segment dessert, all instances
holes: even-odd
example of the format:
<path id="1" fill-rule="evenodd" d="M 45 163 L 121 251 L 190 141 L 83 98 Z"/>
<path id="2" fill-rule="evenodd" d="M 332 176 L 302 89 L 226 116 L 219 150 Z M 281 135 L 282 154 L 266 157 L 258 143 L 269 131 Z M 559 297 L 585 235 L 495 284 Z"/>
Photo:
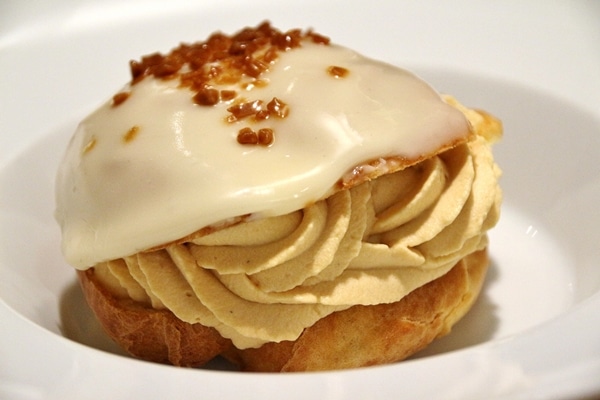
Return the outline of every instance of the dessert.
<path id="1" fill-rule="evenodd" d="M 498 221 L 501 197 L 498 181 L 500 174 L 489 147 L 501 134 L 501 123 L 490 114 L 465 108 L 450 96 L 442 97 L 427 84 L 407 71 L 367 58 L 312 31 L 278 31 L 267 22 L 231 35 L 215 33 L 204 42 L 181 45 L 165 55 L 156 53 L 130 63 L 132 80 L 106 103 L 81 122 L 69 145 L 57 176 L 57 219 L 61 226 L 65 259 L 78 270 L 85 297 L 110 336 L 130 353 L 144 359 L 184 366 L 201 366 L 220 354 L 248 371 L 300 371 L 348 368 L 392 362 L 406 358 L 449 330 L 468 310 L 479 293 L 488 263 L 486 233 Z"/>

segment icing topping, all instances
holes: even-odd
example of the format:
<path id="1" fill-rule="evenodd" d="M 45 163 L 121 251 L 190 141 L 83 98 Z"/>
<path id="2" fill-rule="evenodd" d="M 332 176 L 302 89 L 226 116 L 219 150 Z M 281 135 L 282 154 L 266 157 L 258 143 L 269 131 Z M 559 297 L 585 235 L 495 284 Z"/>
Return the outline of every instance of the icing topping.
<path id="1" fill-rule="evenodd" d="M 181 83 L 195 70 L 190 62 L 173 65 L 156 63 L 158 74 L 144 63 L 132 63 L 133 79 L 124 89 L 81 122 L 70 143 L 58 173 L 56 186 L 57 202 L 56 216 L 63 233 L 63 251 L 68 262 L 78 268 L 85 269 L 99 262 L 123 257 L 180 239 L 202 228 L 244 216 L 258 218 L 282 215 L 301 209 L 332 194 L 344 176 L 369 162 L 389 157 L 405 160 L 419 160 L 463 140 L 469 133 L 469 123 L 461 112 L 449 105 L 427 84 L 409 72 L 365 57 L 351 50 L 331 44 L 319 35 L 300 35 L 280 35 L 275 43 L 263 40 L 248 50 L 257 57 L 244 56 L 241 71 L 232 67 L 232 62 L 215 59 L 202 65 L 203 77 L 194 84 Z M 206 80 L 206 72 L 212 69 L 218 78 Z"/>

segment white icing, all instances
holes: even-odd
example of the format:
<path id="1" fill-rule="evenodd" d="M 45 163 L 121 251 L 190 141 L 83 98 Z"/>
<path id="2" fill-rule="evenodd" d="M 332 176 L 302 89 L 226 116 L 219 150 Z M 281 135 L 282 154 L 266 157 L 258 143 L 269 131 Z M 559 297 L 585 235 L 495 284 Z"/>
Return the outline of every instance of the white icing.
<path id="1" fill-rule="evenodd" d="M 226 122 L 228 102 L 209 107 L 193 104 L 191 90 L 178 88 L 178 80 L 145 79 L 129 88 L 131 95 L 123 104 L 113 108 L 110 101 L 82 121 L 70 143 L 58 173 L 56 187 L 57 202 L 56 217 L 62 227 L 64 255 L 70 264 L 83 269 L 102 261 L 119 258 L 184 237 L 203 227 L 240 215 L 274 216 L 297 210 L 327 195 L 341 176 L 355 166 L 371 159 L 390 156 L 420 157 L 468 133 L 468 123 L 462 113 L 445 103 L 429 85 L 408 72 L 364 57 L 351 50 L 338 46 L 303 43 L 302 47 L 280 54 L 278 59 L 261 78 L 269 84 L 238 93 L 249 101 L 262 100 L 266 103 L 275 97 L 288 104 L 290 112 L 286 118 L 254 122 L 247 118 L 234 123 Z M 246 125 L 255 130 L 266 127 L 274 130 L 274 143 L 268 147 L 237 144 L 237 132 Z M 335 78 L 326 71 L 333 64 L 350 70 L 345 78 Z M 134 126 L 138 133 L 127 142 L 123 138 Z"/>

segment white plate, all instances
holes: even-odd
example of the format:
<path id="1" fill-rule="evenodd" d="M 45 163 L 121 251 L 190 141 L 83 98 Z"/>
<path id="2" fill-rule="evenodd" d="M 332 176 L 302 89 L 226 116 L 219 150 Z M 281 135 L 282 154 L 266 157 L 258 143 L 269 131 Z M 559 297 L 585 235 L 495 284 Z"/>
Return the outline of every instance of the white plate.
<path id="1" fill-rule="evenodd" d="M 291 399 L 439 398 L 444 399 L 497 398 L 593 398 L 600 395 L 600 221 L 600 169 L 596 156 L 600 149 L 600 6 L 594 2 L 456 3 L 383 1 L 367 3 L 358 1 L 211 1 L 195 4 L 190 1 L 88 1 L 20 2 L 13 0 L 0 4 L 0 371 L 0 399 L 204 398 Z M 76 122 L 128 80 L 127 60 L 158 50 L 166 51 L 183 41 L 201 40 L 214 30 L 233 31 L 268 19 L 283 29 L 308 26 L 366 54 L 416 71 L 440 90 L 454 95 L 466 104 L 490 110 L 504 120 L 506 134 L 495 152 L 504 172 L 505 205 L 501 222 L 491 235 L 492 267 L 479 303 L 453 333 L 410 360 L 394 365 L 330 373 L 278 375 L 221 371 L 217 362 L 211 370 L 188 370 L 136 361 L 124 356 L 103 336 L 83 302 L 71 269 L 63 262 L 58 248 L 60 232 L 52 220 L 54 171 Z"/>

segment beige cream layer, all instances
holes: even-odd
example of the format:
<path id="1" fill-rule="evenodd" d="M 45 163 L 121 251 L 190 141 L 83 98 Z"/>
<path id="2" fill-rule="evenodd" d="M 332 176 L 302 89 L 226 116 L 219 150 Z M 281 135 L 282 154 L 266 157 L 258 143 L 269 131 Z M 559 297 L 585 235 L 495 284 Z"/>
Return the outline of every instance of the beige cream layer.
<path id="1" fill-rule="evenodd" d="M 337 193 L 302 210 L 279 216 L 247 222 L 153 252 L 144 253 L 97 265 L 98 274 L 115 292 L 158 308 L 167 308 L 182 320 L 214 327 L 239 348 L 256 347 L 266 342 L 296 339 L 304 329 L 330 313 L 359 304 L 367 305 L 397 301 L 413 290 L 444 274 L 462 257 L 487 245 L 486 231 L 495 224 L 499 216 L 501 193 L 497 183 L 500 172 L 492 158 L 489 145 L 481 135 L 474 140 L 406 169 Z"/>

